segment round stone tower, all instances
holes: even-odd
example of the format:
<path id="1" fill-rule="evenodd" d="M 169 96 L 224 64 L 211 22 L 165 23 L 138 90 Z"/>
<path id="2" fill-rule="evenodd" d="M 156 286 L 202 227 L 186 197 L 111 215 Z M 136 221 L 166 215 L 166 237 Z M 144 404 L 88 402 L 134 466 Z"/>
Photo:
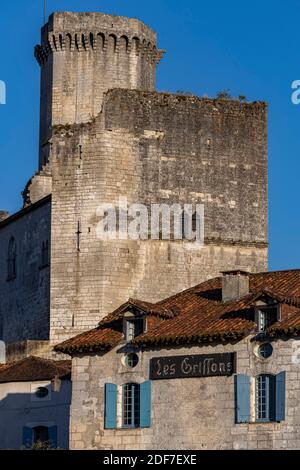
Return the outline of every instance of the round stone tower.
<path id="1" fill-rule="evenodd" d="M 137 19 L 108 15 L 100 13 L 82 13 L 64 12 L 51 14 L 47 24 L 42 28 L 41 37 L 41 44 L 35 47 L 35 55 L 41 67 L 41 104 L 40 127 L 40 168 L 47 162 L 49 150 L 49 139 L 51 138 L 53 126 L 88 122 L 101 111 L 103 95 L 108 89 L 117 88 L 138 89 L 150 91 L 155 90 L 156 67 L 164 52 L 157 49 L 157 37 L 155 32 Z"/>

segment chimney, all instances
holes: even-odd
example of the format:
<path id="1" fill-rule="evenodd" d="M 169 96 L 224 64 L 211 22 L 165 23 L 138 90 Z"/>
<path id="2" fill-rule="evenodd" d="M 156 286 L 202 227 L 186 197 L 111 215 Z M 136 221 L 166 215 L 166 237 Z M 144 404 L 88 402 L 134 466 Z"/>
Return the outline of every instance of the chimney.
<path id="1" fill-rule="evenodd" d="M 1 210 L 0 211 L 0 223 L 9 217 L 9 213 L 7 211 Z"/>
<path id="2" fill-rule="evenodd" d="M 244 271 L 240 270 L 232 270 L 230 271 L 226 271 L 222 272 L 223 277 L 222 278 L 222 301 L 225 302 L 238 300 L 250 293 L 249 292 L 249 272 Z"/>
<path id="3" fill-rule="evenodd" d="M 60 392 L 61 388 L 61 381 L 59 377 L 57 376 L 56 376 L 52 379 L 51 384 L 51 388 L 53 392 Z"/>

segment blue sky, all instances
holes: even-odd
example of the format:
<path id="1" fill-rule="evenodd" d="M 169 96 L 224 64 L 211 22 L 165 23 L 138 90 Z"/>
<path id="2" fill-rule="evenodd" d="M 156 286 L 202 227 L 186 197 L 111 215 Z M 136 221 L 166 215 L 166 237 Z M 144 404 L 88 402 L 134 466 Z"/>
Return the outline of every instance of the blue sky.
<path id="1" fill-rule="evenodd" d="M 256 0 L 247 3 L 236 0 L 201 1 L 197 0 L 152 0 L 148 2 L 137 0 L 47 0 L 47 14 L 56 10 L 97 11 L 140 18 L 155 29 L 159 36 L 159 46 L 168 51 L 158 70 L 158 91 L 190 91 L 198 95 L 215 96 L 219 90 L 230 89 L 233 96 L 244 94 L 250 100 L 266 100 L 269 104 L 269 123 L 270 269 L 300 268 L 300 251 L 298 245 L 300 238 L 299 197 L 300 143 L 299 137 L 300 107 L 291 103 L 291 82 L 300 78 L 299 24 L 300 10 L 300 1 Z M 0 209 L 7 209 L 12 212 L 21 207 L 21 191 L 37 167 L 39 104 L 39 68 L 33 57 L 33 47 L 39 40 L 40 30 L 43 20 L 43 0 L 1 0 L 0 31 L 0 79 L 7 83 L 7 105 L 0 105 Z"/>

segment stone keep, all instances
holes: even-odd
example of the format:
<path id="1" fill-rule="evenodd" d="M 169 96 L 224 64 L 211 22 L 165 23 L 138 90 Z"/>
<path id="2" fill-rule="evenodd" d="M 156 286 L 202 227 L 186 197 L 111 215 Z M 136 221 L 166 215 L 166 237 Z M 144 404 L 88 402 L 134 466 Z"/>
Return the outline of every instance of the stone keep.
<path id="1" fill-rule="evenodd" d="M 28 184 L 24 193 L 25 205 L 29 206 L 51 193 L 51 275 L 49 279 L 49 299 L 48 338 L 53 344 L 95 326 L 102 317 L 131 297 L 157 301 L 229 269 L 237 268 L 254 272 L 267 270 L 268 252 L 267 217 L 267 121 L 266 104 L 259 102 L 245 103 L 235 100 L 222 100 L 155 92 L 156 67 L 163 54 L 157 47 L 156 34 L 139 20 L 96 13 L 66 13 L 53 13 L 42 30 L 41 44 L 34 49 L 41 69 L 40 169 Z M 204 203 L 205 219 L 205 246 L 200 250 L 191 250 L 187 240 L 124 240 L 102 241 L 97 236 L 96 230 L 100 219 L 96 214 L 100 203 L 118 204 L 119 196 L 127 197 L 129 203 L 142 203 L 148 206 L 153 203 Z M 8 295 L 4 285 L 2 295 Z M 39 313 L 30 311 L 32 318 Z M 14 341 L 27 338 L 15 337 Z"/>
<path id="2" fill-rule="evenodd" d="M 36 47 L 35 52 L 36 57 L 41 66 L 41 110 L 40 133 L 40 149 L 41 163 L 46 163 L 49 140 L 54 125 L 62 125 L 87 122 L 100 113 L 103 100 L 103 95 L 108 89 L 117 88 L 148 90 L 155 90 L 155 77 L 156 65 L 159 61 L 163 52 L 158 50 L 156 44 L 157 40 L 155 32 L 138 20 L 96 13 L 57 13 L 50 16 L 49 21 L 42 30 L 42 36 L 41 45 Z"/>

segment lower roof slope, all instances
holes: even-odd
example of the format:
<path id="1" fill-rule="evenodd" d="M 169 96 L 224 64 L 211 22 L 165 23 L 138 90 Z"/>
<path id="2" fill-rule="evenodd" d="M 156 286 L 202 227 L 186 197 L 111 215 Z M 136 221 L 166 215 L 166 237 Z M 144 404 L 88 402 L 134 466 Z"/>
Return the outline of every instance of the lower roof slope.
<path id="1" fill-rule="evenodd" d="M 19 382 L 25 382 L 29 381 L 31 382 L 45 380 L 51 380 L 57 377 L 61 379 L 66 379 L 70 378 L 71 370 L 71 360 L 58 361 L 46 359 L 34 356 L 30 356 L 21 360 L 7 364 L 0 365 L 0 383 Z"/>

